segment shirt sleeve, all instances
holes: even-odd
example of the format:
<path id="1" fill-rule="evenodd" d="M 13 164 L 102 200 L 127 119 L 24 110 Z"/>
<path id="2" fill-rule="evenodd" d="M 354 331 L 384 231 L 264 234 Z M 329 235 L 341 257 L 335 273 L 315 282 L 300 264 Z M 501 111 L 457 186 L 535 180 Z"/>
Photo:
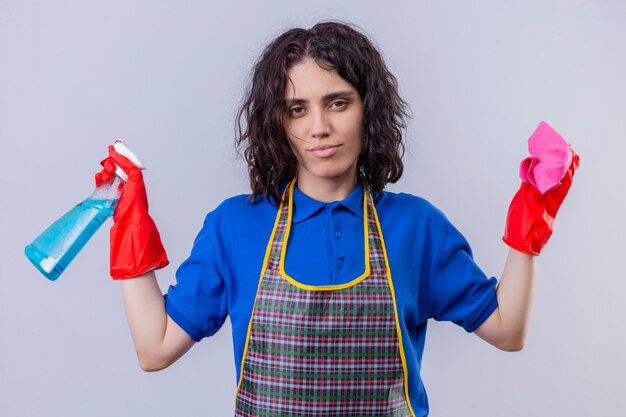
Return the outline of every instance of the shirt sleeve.
<path id="1" fill-rule="evenodd" d="M 445 221 L 442 227 L 439 256 L 435 268 L 433 318 L 440 321 L 451 321 L 462 327 L 468 332 L 472 332 L 481 325 L 498 306 L 495 289 L 497 281 L 494 277 L 488 278 L 476 264 L 473 258 L 471 249 L 466 239 L 449 221 Z"/>
<path id="2" fill-rule="evenodd" d="M 203 226 L 195 240 L 189 257 L 181 264 L 176 273 L 176 285 L 170 286 L 165 297 L 165 308 L 168 315 L 196 341 L 214 334 L 221 328 L 228 314 L 226 285 L 222 273 L 223 250 L 219 236 L 217 213 L 213 212 L 207 215 Z"/>

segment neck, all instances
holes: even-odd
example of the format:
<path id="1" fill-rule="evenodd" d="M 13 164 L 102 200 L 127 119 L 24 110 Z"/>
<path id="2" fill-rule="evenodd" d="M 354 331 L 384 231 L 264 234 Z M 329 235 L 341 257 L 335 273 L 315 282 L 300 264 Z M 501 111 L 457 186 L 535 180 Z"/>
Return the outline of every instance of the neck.
<path id="1" fill-rule="evenodd" d="M 330 202 L 343 200 L 351 193 L 356 185 L 357 177 L 355 172 L 347 178 L 325 179 L 309 178 L 306 176 L 298 177 L 297 182 L 298 189 L 308 196 L 316 200 L 323 202 Z"/>

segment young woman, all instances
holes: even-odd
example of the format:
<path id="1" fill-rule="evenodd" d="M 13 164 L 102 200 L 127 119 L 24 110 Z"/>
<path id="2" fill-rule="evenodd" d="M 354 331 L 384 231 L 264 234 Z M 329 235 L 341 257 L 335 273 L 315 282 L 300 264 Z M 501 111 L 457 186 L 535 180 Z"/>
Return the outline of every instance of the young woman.
<path id="1" fill-rule="evenodd" d="M 511 247 L 500 282 L 487 278 L 474 262 L 467 241 L 439 210 L 420 197 L 383 191 L 386 184 L 401 178 L 406 105 L 399 96 L 395 79 L 370 41 L 353 26 L 325 21 L 308 30 L 295 28 L 280 35 L 268 45 L 253 68 L 251 84 L 238 115 L 238 142 L 248 164 L 252 194 L 232 197 L 208 214 L 188 259 L 177 270 L 177 282 L 163 298 L 153 271 L 168 264 L 156 227 L 149 215 L 141 170 L 112 150 L 96 180 L 107 180 L 117 163 L 129 174 L 111 229 L 111 276 L 121 280 L 127 316 L 141 367 L 150 372 L 170 366 L 198 341 L 215 333 L 229 315 L 232 325 L 238 384 L 235 401 L 237 416 L 425 416 L 428 412 L 427 398 L 419 373 L 428 318 L 452 321 L 501 349 L 513 352 L 522 348 L 527 327 L 533 280 L 533 260 L 551 233 L 552 220 L 571 183 L 579 159 L 573 153 L 560 186 L 542 195 L 526 181 L 511 203 L 504 240 Z"/>

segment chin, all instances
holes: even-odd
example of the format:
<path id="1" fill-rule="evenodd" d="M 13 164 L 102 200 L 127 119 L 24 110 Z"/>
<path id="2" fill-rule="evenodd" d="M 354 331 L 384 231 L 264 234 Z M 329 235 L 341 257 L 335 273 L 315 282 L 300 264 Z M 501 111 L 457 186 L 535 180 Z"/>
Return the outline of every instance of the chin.
<path id="1" fill-rule="evenodd" d="M 327 180 L 332 181 L 339 180 L 350 177 L 349 172 L 345 170 L 338 169 L 336 170 L 325 170 L 314 174 L 315 177 L 323 180 Z"/>
<path id="2" fill-rule="evenodd" d="M 338 163 L 338 161 L 327 161 L 321 163 L 318 162 L 314 164 L 309 164 L 301 172 L 300 177 L 305 176 L 313 180 L 332 181 L 340 181 L 343 179 L 349 179 L 353 173 L 356 175 L 356 164 L 343 163 Z"/>

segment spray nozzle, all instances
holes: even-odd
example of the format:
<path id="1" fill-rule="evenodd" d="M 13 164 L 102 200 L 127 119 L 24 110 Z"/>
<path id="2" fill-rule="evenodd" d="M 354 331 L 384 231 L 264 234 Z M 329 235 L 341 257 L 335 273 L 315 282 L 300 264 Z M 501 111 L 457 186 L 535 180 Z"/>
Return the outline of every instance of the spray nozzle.
<path id="1" fill-rule="evenodd" d="M 116 140 L 114 144 L 114 150 L 131 161 L 139 169 L 144 171 L 145 167 L 134 153 L 120 140 Z M 121 178 L 125 182 L 127 181 L 128 177 L 126 173 L 118 166 L 116 166 L 115 174 Z"/>

